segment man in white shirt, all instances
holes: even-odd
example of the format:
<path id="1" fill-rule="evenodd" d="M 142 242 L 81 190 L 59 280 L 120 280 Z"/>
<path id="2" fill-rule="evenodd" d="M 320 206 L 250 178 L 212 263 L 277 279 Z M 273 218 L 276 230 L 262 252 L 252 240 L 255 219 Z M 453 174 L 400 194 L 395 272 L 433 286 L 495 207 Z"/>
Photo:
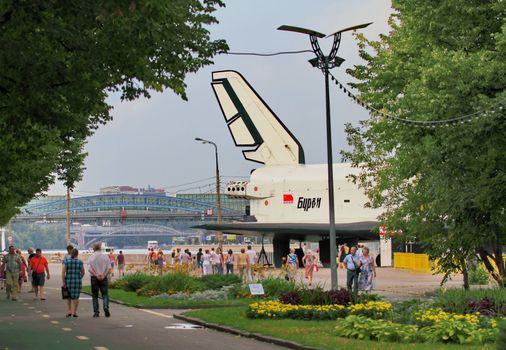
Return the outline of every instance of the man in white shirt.
<path id="1" fill-rule="evenodd" d="M 253 267 L 257 262 L 257 253 L 253 250 L 251 245 L 249 245 L 248 244 L 246 253 L 248 262 L 247 275 L 247 282 L 253 282 Z"/>
<path id="2" fill-rule="evenodd" d="M 98 295 L 100 290 L 103 301 L 103 308 L 106 317 L 110 317 L 108 289 L 108 276 L 111 270 L 111 265 L 108 257 L 104 254 L 102 254 L 101 247 L 101 243 L 94 243 L 93 248 L 94 252 L 88 260 L 88 267 L 91 278 L 91 282 L 92 298 L 94 314 L 93 317 L 99 317 L 99 310 Z"/>

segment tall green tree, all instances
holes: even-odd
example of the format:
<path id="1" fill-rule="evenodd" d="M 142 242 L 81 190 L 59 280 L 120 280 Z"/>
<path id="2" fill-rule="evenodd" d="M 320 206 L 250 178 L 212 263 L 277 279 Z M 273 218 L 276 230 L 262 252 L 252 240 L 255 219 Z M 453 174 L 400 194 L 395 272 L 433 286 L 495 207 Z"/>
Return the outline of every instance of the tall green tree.
<path id="1" fill-rule="evenodd" d="M 52 0 L 42 1 L 20 0 L 5 0 L 0 3 L 0 224 L 4 224 L 15 212 L 15 208 L 27 202 L 36 194 L 46 190 L 57 175 L 68 174 L 67 179 L 78 179 L 84 154 L 76 151 L 98 126 L 111 120 L 110 107 L 106 102 L 107 95 L 114 92 L 120 93 L 123 100 L 132 100 L 142 96 L 149 97 L 149 90 L 161 91 L 168 88 L 186 100 L 184 79 L 187 75 L 211 63 L 214 55 L 228 49 L 224 40 L 211 40 L 208 27 L 218 22 L 212 13 L 224 4 L 219 0 L 144 0 L 102 1 Z"/>
<path id="2" fill-rule="evenodd" d="M 363 35 L 357 35 L 361 57 L 367 62 L 348 71 L 357 81 L 351 85 L 359 90 L 362 99 L 376 109 L 399 118 L 420 121 L 445 120 L 478 112 L 463 123 L 444 123 L 436 127 L 424 127 L 417 123 L 407 123 L 377 114 L 355 126 L 347 125 L 348 141 L 354 150 L 344 154 L 362 171 L 354 180 L 361 185 L 369 196 L 371 206 L 385 208 L 381 219 L 393 229 L 401 230 L 407 239 L 415 238 L 424 245 L 433 258 L 439 259 L 442 270 L 448 275 L 456 270 L 466 273 L 470 262 L 477 257 L 502 287 L 506 286 L 506 272 L 502 254 L 506 239 L 506 120 L 505 115 L 506 87 L 506 2 L 497 0 L 392 0 L 394 12 L 390 19 L 391 31 L 376 41 L 367 40 Z"/>

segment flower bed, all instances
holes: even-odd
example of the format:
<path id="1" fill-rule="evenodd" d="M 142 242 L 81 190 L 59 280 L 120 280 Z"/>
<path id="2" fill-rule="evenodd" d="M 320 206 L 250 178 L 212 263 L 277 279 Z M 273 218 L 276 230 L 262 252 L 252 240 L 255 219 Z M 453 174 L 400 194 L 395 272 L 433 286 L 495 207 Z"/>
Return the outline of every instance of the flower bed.
<path id="1" fill-rule="evenodd" d="M 479 312 L 481 315 L 506 317 L 506 289 L 502 288 L 492 288 L 488 289 L 480 289 L 467 291 L 460 289 L 442 289 L 437 292 L 435 296 L 434 306 L 439 307 L 448 312 L 464 314 Z"/>
<path id="2" fill-rule="evenodd" d="M 338 336 L 355 339 L 409 343 L 418 342 L 429 342 L 434 343 L 438 342 L 466 344 L 477 343 L 481 344 L 494 342 L 498 332 L 492 322 L 488 327 L 483 327 L 466 319 L 464 315 L 454 315 L 463 317 L 451 317 L 443 320 L 437 321 L 431 326 L 420 327 L 416 325 L 407 325 L 396 323 L 386 320 L 375 320 L 362 316 L 351 315 L 343 319 L 337 321 L 336 333 Z"/>
<path id="3" fill-rule="evenodd" d="M 459 321 L 464 320 L 471 323 L 476 324 L 480 324 L 480 313 L 470 314 L 458 314 L 450 313 L 446 312 L 440 308 L 428 308 L 428 309 L 415 312 L 414 317 L 417 322 L 420 326 L 431 325 L 441 321 Z M 492 319 L 484 318 L 487 322 L 491 320 L 495 322 L 496 321 Z"/>
<path id="4" fill-rule="evenodd" d="M 120 279 L 116 280 L 111 283 L 110 288 L 136 292 L 140 296 L 146 296 L 150 297 L 162 294 L 190 294 L 198 292 L 202 292 L 208 290 L 218 290 L 224 286 L 230 286 L 242 283 L 240 277 L 236 275 L 210 275 L 197 278 L 183 272 L 170 272 L 160 276 L 155 276 L 142 273 L 138 273 L 130 274 Z"/>
<path id="5" fill-rule="evenodd" d="M 438 312 L 429 311 L 422 316 L 423 322 L 428 322 L 432 324 L 426 326 L 408 325 L 397 323 L 382 319 L 376 320 L 363 316 L 351 315 L 343 319 L 337 321 L 336 333 L 338 336 L 355 339 L 398 342 L 412 343 L 413 342 L 427 342 L 436 343 L 436 342 L 465 344 L 477 343 L 481 344 L 494 342 L 498 333 L 496 326 L 496 321 L 492 319 L 484 323 L 479 322 L 478 315 L 444 315 Z"/>
<path id="6" fill-rule="evenodd" d="M 473 344 L 481 344 L 493 342 L 499 333 L 497 329 L 497 320 L 477 313 L 471 314 L 459 314 L 447 312 L 440 308 L 430 308 L 414 311 L 410 318 L 412 324 L 406 324 L 392 321 L 395 317 L 392 304 L 380 301 L 373 301 L 345 306 L 340 304 L 322 305 L 304 305 L 286 304 L 279 301 L 270 301 L 258 302 L 250 304 L 246 312 L 248 318 L 318 320 L 337 320 L 336 332 L 338 336 L 356 339 L 410 343 L 417 342 Z"/>
<path id="7" fill-rule="evenodd" d="M 348 308 L 349 313 L 353 315 L 360 315 L 368 317 L 372 319 L 379 319 L 383 318 L 392 311 L 392 304 L 386 302 L 378 301 L 369 301 L 369 302 L 350 305 Z"/>
<path id="8" fill-rule="evenodd" d="M 250 304 L 246 315 L 251 318 L 278 318 L 309 319 L 335 319 L 344 317 L 350 314 L 367 316 L 378 319 L 383 317 L 392 310 L 392 304 L 384 302 L 368 302 L 364 304 L 356 304 L 347 307 L 339 304 L 321 305 L 300 305 L 286 304 L 279 301 L 267 301 Z"/>
<path id="9" fill-rule="evenodd" d="M 287 304 L 308 305 L 328 305 L 335 304 L 346 305 L 351 302 L 351 295 L 349 291 L 344 289 L 325 291 L 321 286 L 317 286 L 314 288 L 307 288 L 303 286 L 298 286 L 293 290 L 279 295 L 279 300 L 283 303 Z"/>
<path id="10" fill-rule="evenodd" d="M 157 299 L 170 299 L 177 300 L 196 301 L 219 300 L 224 300 L 228 299 L 230 292 L 231 286 L 224 286 L 218 290 L 210 289 L 201 292 L 187 293 L 173 293 L 175 294 L 165 293 L 153 296 L 150 298 Z"/>
<path id="11" fill-rule="evenodd" d="M 346 316 L 347 312 L 346 308 L 342 305 L 337 304 L 329 305 L 300 305 L 286 304 L 272 300 L 270 301 L 261 302 L 250 304 L 246 314 L 250 318 L 269 318 L 273 319 L 280 318 L 303 319 L 311 320 L 312 319 L 334 319 Z"/>

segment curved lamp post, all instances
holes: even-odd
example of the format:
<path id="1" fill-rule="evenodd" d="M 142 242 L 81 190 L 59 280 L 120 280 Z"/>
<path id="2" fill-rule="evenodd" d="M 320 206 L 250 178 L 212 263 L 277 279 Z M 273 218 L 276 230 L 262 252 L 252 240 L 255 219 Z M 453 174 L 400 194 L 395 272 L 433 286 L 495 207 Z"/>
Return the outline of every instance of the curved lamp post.
<path id="1" fill-rule="evenodd" d="M 341 33 L 348 31 L 367 27 L 370 23 L 362 24 L 343 29 L 327 36 L 316 31 L 304 28 L 285 25 L 280 26 L 278 30 L 289 31 L 309 35 L 312 49 L 316 56 L 309 61 L 313 67 L 320 69 L 324 73 L 325 79 L 326 111 L 326 130 L 327 152 L 328 184 L 329 210 L 329 226 L 330 248 L 331 270 L 331 289 L 337 290 L 338 286 L 337 273 L 337 254 L 335 224 L 334 194 L 333 171 L 333 160 L 332 151 L 331 128 L 330 102 L 329 89 L 329 69 L 339 67 L 345 60 L 337 55 L 341 40 Z M 324 55 L 318 43 L 318 39 L 331 37 L 329 36 L 333 36 L 333 44 L 330 52 L 328 56 Z"/>
<path id="2" fill-rule="evenodd" d="M 219 173 L 218 152 L 217 144 L 211 141 L 200 138 L 195 138 L 195 140 L 203 143 L 204 144 L 210 144 L 214 146 L 215 150 L 215 154 L 216 176 L 216 199 L 217 215 L 217 219 L 218 225 L 222 223 L 221 201 L 220 188 L 220 177 Z M 222 251 L 223 247 L 223 233 L 219 232 L 217 236 L 220 250 Z"/>

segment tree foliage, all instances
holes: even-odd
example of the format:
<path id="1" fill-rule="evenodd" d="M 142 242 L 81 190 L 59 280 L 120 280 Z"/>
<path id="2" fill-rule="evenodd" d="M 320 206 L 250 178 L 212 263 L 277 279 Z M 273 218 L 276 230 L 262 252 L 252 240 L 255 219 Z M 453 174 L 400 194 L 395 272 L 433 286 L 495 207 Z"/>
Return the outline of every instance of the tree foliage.
<path id="1" fill-rule="evenodd" d="M 360 91 L 362 99 L 376 109 L 406 119 L 421 121 L 442 120 L 481 111 L 464 123 L 427 128 L 376 115 L 360 123 L 358 127 L 347 125 L 348 140 L 354 149 L 344 154 L 362 171 L 354 180 L 361 185 L 369 196 L 371 206 L 385 208 L 381 219 L 392 228 L 402 230 L 407 239 L 417 238 L 434 258 L 440 259 L 442 270 L 448 274 L 456 270 L 466 271 L 469 260 L 478 256 L 496 280 L 504 286 L 506 282 L 506 274 L 502 256 L 502 247 L 506 242 L 506 139 L 505 106 L 506 66 L 506 2 L 497 0 L 393 0 L 394 12 L 389 21 L 391 31 L 376 41 L 369 40 L 362 35 L 357 35 L 361 57 L 367 62 L 347 71 L 358 81 L 351 84 Z M 494 267 L 489 258 L 498 266 L 499 273 L 494 272 Z"/>
<path id="2" fill-rule="evenodd" d="M 211 63 L 213 55 L 228 49 L 224 40 L 211 40 L 207 27 L 218 22 L 212 13 L 223 4 L 220 0 L 187 0 L 105 1 L 49 0 L 45 1 L 7 0 L 0 3 L 0 116 L 0 225 L 6 222 L 15 212 L 15 207 L 24 204 L 36 194 L 47 189 L 57 176 L 71 187 L 80 179 L 84 157 L 82 145 L 98 126 L 111 120 L 110 107 L 106 102 L 107 94 L 117 92 L 127 101 L 141 96 L 149 97 L 149 90 L 161 91 L 168 88 L 186 100 L 184 77 Z"/>

